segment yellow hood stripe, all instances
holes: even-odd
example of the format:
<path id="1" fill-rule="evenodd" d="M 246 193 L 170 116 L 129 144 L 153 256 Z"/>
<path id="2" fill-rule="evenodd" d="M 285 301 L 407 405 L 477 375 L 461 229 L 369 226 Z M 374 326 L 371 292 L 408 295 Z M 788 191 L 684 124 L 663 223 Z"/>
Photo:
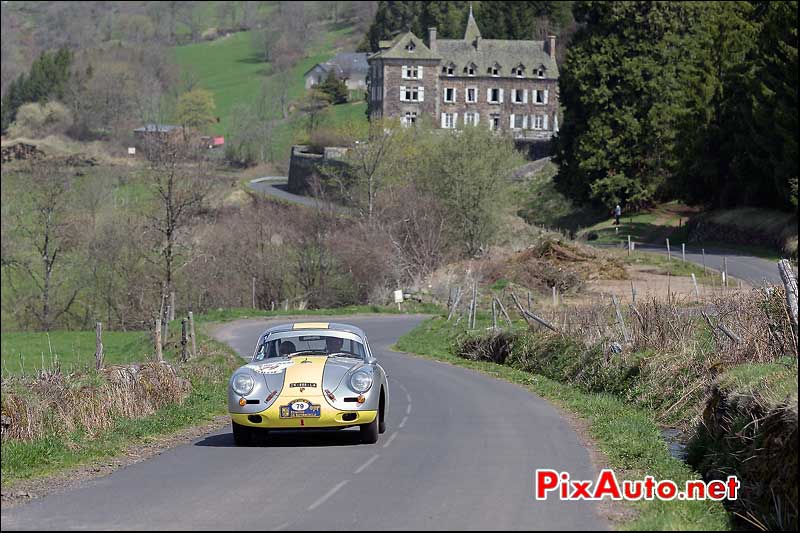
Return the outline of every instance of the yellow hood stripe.
<path id="1" fill-rule="evenodd" d="M 327 356 L 296 356 L 291 359 L 294 364 L 287 368 L 284 377 L 284 386 L 281 397 L 309 395 L 322 395 L 322 380 Z M 288 387 L 292 383 L 301 383 L 299 382 L 307 383 L 309 382 L 318 384 L 315 389 L 300 393 L 299 389 Z"/>
<path id="2" fill-rule="evenodd" d="M 329 323 L 314 322 L 312 323 L 296 323 L 292 326 L 294 330 L 303 329 L 329 329 Z"/>

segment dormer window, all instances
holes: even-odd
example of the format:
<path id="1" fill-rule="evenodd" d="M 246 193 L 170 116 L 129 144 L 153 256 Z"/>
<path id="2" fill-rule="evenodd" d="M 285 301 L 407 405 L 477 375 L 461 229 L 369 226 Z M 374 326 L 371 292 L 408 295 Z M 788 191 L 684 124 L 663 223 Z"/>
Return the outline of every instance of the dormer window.
<path id="1" fill-rule="evenodd" d="M 534 72 L 535 76 L 539 78 L 544 78 L 545 76 L 545 67 L 541 64 Z"/>
<path id="2" fill-rule="evenodd" d="M 414 51 L 416 47 L 413 41 L 414 40 L 410 41 L 409 42 L 405 48 L 408 52 L 414 52 Z"/>
<path id="3" fill-rule="evenodd" d="M 473 63 L 471 63 L 465 67 L 465 70 L 468 76 L 475 76 L 477 71 L 477 66 Z"/>
<path id="4" fill-rule="evenodd" d="M 521 64 L 516 67 L 512 69 L 512 75 L 513 75 L 520 78 L 524 77 L 524 73 L 525 67 Z"/>
<path id="5" fill-rule="evenodd" d="M 500 76 L 500 65 L 496 63 L 495 64 L 490 67 L 489 66 L 488 72 L 491 76 L 498 77 Z"/>
<path id="6" fill-rule="evenodd" d="M 442 73 L 448 76 L 454 76 L 455 68 L 455 64 L 451 63 L 446 65 L 442 67 Z"/>

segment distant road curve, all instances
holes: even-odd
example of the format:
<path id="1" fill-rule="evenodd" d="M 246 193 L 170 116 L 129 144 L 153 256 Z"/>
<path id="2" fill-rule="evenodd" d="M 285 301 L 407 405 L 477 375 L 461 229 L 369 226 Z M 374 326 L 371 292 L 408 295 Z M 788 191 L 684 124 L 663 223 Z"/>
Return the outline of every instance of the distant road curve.
<path id="1" fill-rule="evenodd" d="M 266 176 L 250 180 L 249 185 L 251 189 L 276 198 L 293 203 L 319 209 L 333 210 L 339 213 L 344 214 L 349 213 L 346 207 L 328 202 L 312 197 L 293 194 L 288 191 L 288 178 L 284 176 Z"/>
<path id="2" fill-rule="evenodd" d="M 724 258 L 727 258 L 727 267 L 728 275 L 746 282 L 755 286 L 762 285 L 765 279 L 770 284 L 782 284 L 778 271 L 777 262 L 749 255 L 739 251 L 719 248 L 705 248 L 705 265 L 710 268 L 721 272 L 724 267 Z M 686 260 L 702 266 L 704 261 L 701 247 L 686 246 Z M 667 255 L 666 246 L 651 244 L 636 243 L 635 250 L 651 252 Z M 671 249 L 672 260 L 681 260 L 681 248 L 679 244 Z"/>
<path id="3" fill-rule="evenodd" d="M 723 258 L 727 258 L 728 274 L 733 277 L 744 281 L 752 285 L 761 285 L 766 281 L 773 284 L 781 284 L 776 262 L 749 255 L 736 251 L 717 248 L 706 248 L 706 266 L 719 271 L 723 271 Z M 340 213 L 348 213 L 345 207 L 327 202 L 311 197 L 292 194 L 287 191 L 288 178 L 280 176 L 268 176 L 251 180 L 249 184 L 252 189 L 286 201 L 310 207 L 333 209 Z M 702 248 L 686 246 L 686 259 L 699 265 L 703 264 Z M 665 246 L 650 244 L 637 244 L 635 249 L 667 255 Z M 674 258 L 681 259 L 680 244 L 671 251 Z"/>

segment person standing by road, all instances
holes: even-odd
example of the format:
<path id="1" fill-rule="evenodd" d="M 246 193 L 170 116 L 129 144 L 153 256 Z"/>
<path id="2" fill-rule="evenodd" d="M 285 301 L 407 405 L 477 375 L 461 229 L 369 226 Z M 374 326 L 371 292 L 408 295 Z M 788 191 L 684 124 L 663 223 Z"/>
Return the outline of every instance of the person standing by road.
<path id="1" fill-rule="evenodd" d="M 621 212 L 621 208 L 619 204 L 617 204 L 614 210 L 615 223 L 614 224 L 618 226 L 620 223 Z"/>

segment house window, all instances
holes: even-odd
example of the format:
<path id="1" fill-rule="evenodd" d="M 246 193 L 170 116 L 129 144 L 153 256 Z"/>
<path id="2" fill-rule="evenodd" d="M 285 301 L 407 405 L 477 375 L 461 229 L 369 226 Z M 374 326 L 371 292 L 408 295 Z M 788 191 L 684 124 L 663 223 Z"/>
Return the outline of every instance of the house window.
<path id="1" fill-rule="evenodd" d="M 419 79 L 419 70 L 417 66 L 403 66 L 403 72 L 402 79 Z"/>
<path id="2" fill-rule="evenodd" d="M 525 68 L 524 65 L 520 65 L 515 68 L 512 72 L 515 76 L 520 78 L 524 77 L 524 72 Z"/>
<path id="3" fill-rule="evenodd" d="M 490 130 L 498 130 L 500 127 L 500 115 L 498 114 L 491 114 L 489 123 L 490 125 Z"/>
<path id="4" fill-rule="evenodd" d="M 449 64 L 444 66 L 442 70 L 443 74 L 445 74 L 448 76 L 452 76 L 454 75 L 455 67 L 456 66 L 451 63 Z"/>
<path id="5" fill-rule="evenodd" d="M 413 53 L 414 52 L 416 47 L 413 41 L 409 41 L 405 48 L 408 51 Z"/>
<path id="6" fill-rule="evenodd" d="M 403 117 L 403 125 L 408 126 L 413 125 L 416 123 L 417 117 L 417 112 L 406 112 Z"/>
<path id="7" fill-rule="evenodd" d="M 478 92 L 476 87 L 468 87 L 466 90 L 466 102 L 469 103 L 476 103 L 477 101 L 477 94 Z"/>
<path id="8" fill-rule="evenodd" d="M 455 89 L 453 88 L 445 88 L 444 95 L 444 101 L 447 102 L 451 103 L 455 102 Z"/>
<path id="9" fill-rule="evenodd" d="M 475 76 L 476 74 L 476 66 L 473 64 L 469 64 L 466 69 L 468 77 L 469 76 Z"/>
<path id="10" fill-rule="evenodd" d="M 455 126 L 455 115 L 452 113 L 442 113 L 442 127 L 446 129 L 453 129 Z"/>
<path id="11" fill-rule="evenodd" d="M 540 67 L 536 72 L 536 76 L 539 78 L 544 78 L 545 76 L 545 71 L 544 67 Z"/>
<path id="12" fill-rule="evenodd" d="M 519 104 L 527 103 L 527 95 L 526 90 L 518 89 L 514 89 L 516 90 L 512 90 L 512 99 L 514 103 Z"/>
<path id="13" fill-rule="evenodd" d="M 533 102 L 536 104 L 547 104 L 548 98 L 547 90 L 533 90 L 533 97 L 534 95 Z"/>
<path id="14" fill-rule="evenodd" d="M 512 129 L 523 129 L 525 126 L 525 115 L 519 114 L 513 114 L 512 117 Z"/>
<path id="15" fill-rule="evenodd" d="M 488 69 L 488 71 L 492 76 L 496 77 L 500 76 L 499 71 L 500 70 L 499 65 L 496 64 L 494 65 Z"/>
<path id="16" fill-rule="evenodd" d="M 490 89 L 489 90 L 489 103 L 500 103 L 501 101 L 501 89 L 497 88 L 492 88 Z"/>
<path id="17" fill-rule="evenodd" d="M 464 117 L 464 121 L 465 125 L 472 126 L 474 126 L 478 124 L 479 115 L 477 113 L 471 112 L 467 112 Z"/>
<path id="18" fill-rule="evenodd" d="M 544 125 L 544 116 L 542 115 L 535 115 L 534 114 L 533 119 L 532 129 L 536 130 L 540 130 L 543 129 Z"/>
<path id="19" fill-rule="evenodd" d="M 405 101 L 414 102 L 423 101 L 423 87 L 405 87 L 401 86 L 400 91 L 400 96 L 401 101 Z"/>

